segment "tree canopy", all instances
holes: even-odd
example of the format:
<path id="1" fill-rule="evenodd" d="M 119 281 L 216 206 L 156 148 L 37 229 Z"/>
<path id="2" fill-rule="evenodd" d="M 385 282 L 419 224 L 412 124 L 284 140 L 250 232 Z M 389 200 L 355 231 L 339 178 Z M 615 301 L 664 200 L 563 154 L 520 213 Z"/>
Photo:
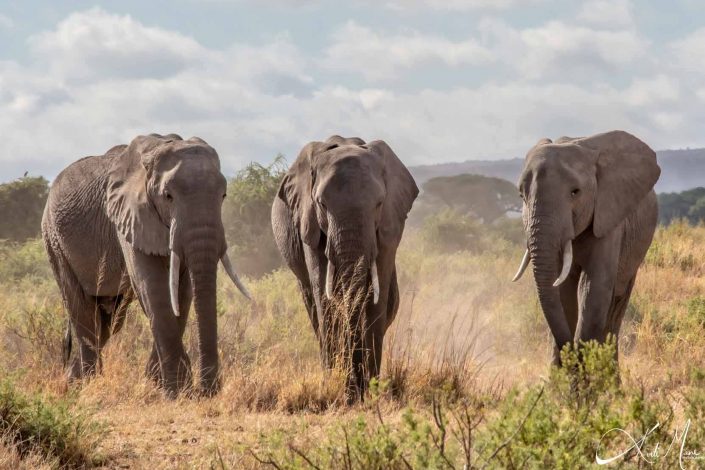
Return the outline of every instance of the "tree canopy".
<path id="1" fill-rule="evenodd" d="M 40 236 L 41 230 L 41 221 L 49 190 L 48 181 L 42 177 L 32 177 L 27 176 L 0 185 L 0 239 L 22 242 L 30 238 L 36 238 Z"/>
<path id="2" fill-rule="evenodd" d="M 222 208 L 223 225 L 233 261 L 240 272 L 250 275 L 258 276 L 271 271 L 282 265 L 282 261 L 273 237 L 270 214 L 273 201 L 286 170 L 286 163 L 283 155 L 278 155 L 272 164 L 265 166 L 254 162 L 250 164 L 229 181 L 227 195 Z"/>
<path id="3" fill-rule="evenodd" d="M 432 214 L 436 214 L 446 209 L 450 209 L 459 214 L 473 217 L 484 223 L 492 223 L 509 212 L 521 212 L 521 200 L 515 185 L 504 179 L 473 174 L 462 174 L 460 175 L 432 178 L 422 185 L 423 191 L 417 202 L 413 219 L 421 221 Z"/>

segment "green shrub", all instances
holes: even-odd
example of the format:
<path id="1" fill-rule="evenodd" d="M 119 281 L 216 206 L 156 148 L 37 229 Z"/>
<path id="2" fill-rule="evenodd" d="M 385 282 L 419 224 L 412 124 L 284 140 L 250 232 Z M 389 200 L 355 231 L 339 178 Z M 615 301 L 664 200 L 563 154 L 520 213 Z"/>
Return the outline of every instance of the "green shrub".
<path id="1" fill-rule="evenodd" d="M 577 350 L 567 347 L 561 353 L 563 368 L 553 368 L 550 379 L 544 387 L 535 386 L 522 393 L 515 389 L 503 400 L 496 418 L 492 419 L 478 437 L 478 450 L 487 458 L 491 457 L 498 468 L 550 468 L 561 469 L 586 468 L 596 465 L 596 454 L 605 459 L 614 456 L 630 446 L 624 434 L 614 430 L 621 429 L 638 438 L 650 432 L 656 423 L 661 423 L 650 435 L 651 442 L 664 442 L 668 437 L 667 433 L 672 411 L 665 397 L 646 398 L 642 388 L 620 387 L 617 364 L 614 360 L 615 343 L 611 341 L 604 345 L 591 342 L 582 344 Z M 637 463 L 639 458 L 637 452 L 631 451 L 618 461 Z M 490 453 L 490 449 L 499 449 Z"/>
<path id="2" fill-rule="evenodd" d="M 16 446 L 21 455 L 35 452 L 56 463 L 63 468 L 85 467 L 97 462 L 98 458 L 93 454 L 100 432 L 99 426 L 85 414 L 78 413 L 65 401 L 55 400 L 51 401 L 39 395 L 28 395 L 20 392 L 10 380 L 6 379 L 0 382 L 0 431 L 4 437 Z"/>
<path id="3" fill-rule="evenodd" d="M 275 244 L 271 227 L 270 216 L 272 204 L 282 178 L 286 170 L 286 162 L 280 154 L 269 167 L 253 162 L 228 181 L 228 194 L 222 208 L 223 222 L 232 258 L 239 271 L 247 275 L 258 276 L 272 271 L 282 265 L 282 259 Z"/>
<path id="4" fill-rule="evenodd" d="M 52 275 L 43 243 L 41 239 L 33 239 L 22 243 L 12 242 L 0 240 L 0 283 L 16 281 L 27 278 L 36 279 L 49 279 Z"/>
<path id="5" fill-rule="evenodd" d="M 482 245 L 482 237 L 484 233 L 484 228 L 476 219 L 459 213 L 453 209 L 447 209 L 428 217 L 424 221 L 421 230 L 421 236 L 425 245 L 437 252 L 452 252 L 465 250 L 473 252 L 481 251 Z"/>
<path id="6" fill-rule="evenodd" d="M 41 229 L 41 220 L 49 189 L 48 181 L 42 177 L 24 177 L 0 185 L 0 224 L 0 239 L 4 239 L 21 242 L 29 238 L 39 237 Z"/>

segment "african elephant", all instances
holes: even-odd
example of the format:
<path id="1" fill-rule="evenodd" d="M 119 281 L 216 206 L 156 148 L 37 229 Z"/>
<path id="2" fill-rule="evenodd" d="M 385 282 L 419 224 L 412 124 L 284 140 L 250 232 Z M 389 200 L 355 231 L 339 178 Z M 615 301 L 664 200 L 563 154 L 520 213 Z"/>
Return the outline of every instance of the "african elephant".
<path id="1" fill-rule="evenodd" d="M 149 319 L 154 340 L 146 371 L 171 397 L 191 387 L 191 367 L 182 340 L 192 299 L 198 316 L 200 391 L 209 396 L 219 389 L 216 304 L 216 273 L 219 259 L 233 281 L 244 294 L 248 295 L 228 259 L 220 210 L 227 188 L 216 151 L 199 137 L 183 140 L 178 136 L 152 134 L 135 138 L 130 144 L 113 147 L 104 155 L 83 158 L 64 169 L 52 184 L 42 221 L 42 232 L 46 249 L 69 316 L 64 355 L 69 360 L 73 332 L 79 347 L 68 368 L 69 380 L 94 375 L 101 367 L 101 351 L 111 335 L 121 329 L 129 303 L 136 296 Z"/>
<path id="2" fill-rule="evenodd" d="M 297 278 L 312 325 L 319 342 L 323 366 L 330 369 L 345 352 L 341 350 L 341 327 L 336 325 L 334 304 L 343 297 L 363 293 L 356 312 L 348 312 L 348 324 L 343 326 L 343 343 L 348 349 L 347 383 L 349 400 L 362 399 L 370 378 L 378 375 L 380 370 L 383 338 L 399 307 L 399 298 L 395 258 L 407 215 L 418 193 L 418 189 L 409 171 L 385 142 L 378 140 L 366 144 L 362 139 L 333 136 L 324 142 L 311 142 L 305 146 L 283 179 L 272 206 L 272 225 L 278 249 Z"/>
<path id="3" fill-rule="evenodd" d="M 523 202 L 523 222 L 527 237 L 527 249 L 514 281 L 520 278 L 531 259 L 540 303 L 555 341 L 554 364 L 560 365 L 559 350 L 570 341 L 593 340 L 604 342 L 610 333 L 617 339 L 639 267 L 651 243 L 657 222 L 657 200 L 653 188 L 660 174 L 655 152 L 639 139 L 623 131 L 613 131 L 584 138 L 563 137 L 554 142 L 548 139 L 541 140 L 528 152 L 518 186 Z"/>

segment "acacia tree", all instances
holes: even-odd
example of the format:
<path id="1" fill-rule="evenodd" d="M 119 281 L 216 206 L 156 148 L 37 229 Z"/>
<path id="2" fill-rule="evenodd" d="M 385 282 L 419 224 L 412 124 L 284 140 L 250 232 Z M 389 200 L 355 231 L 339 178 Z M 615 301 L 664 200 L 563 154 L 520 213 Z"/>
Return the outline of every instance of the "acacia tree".
<path id="1" fill-rule="evenodd" d="M 516 186 L 508 181 L 498 178 L 472 174 L 462 174 L 453 176 L 432 178 L 422 185 L 423 190 L 410 217 L 412 224 L 420 224 L 428 217 L 449 209 L 460 215 L 472 217 L 485 224 L 491 224 L 509 212 L 521 212 L 521 201 Z"/>

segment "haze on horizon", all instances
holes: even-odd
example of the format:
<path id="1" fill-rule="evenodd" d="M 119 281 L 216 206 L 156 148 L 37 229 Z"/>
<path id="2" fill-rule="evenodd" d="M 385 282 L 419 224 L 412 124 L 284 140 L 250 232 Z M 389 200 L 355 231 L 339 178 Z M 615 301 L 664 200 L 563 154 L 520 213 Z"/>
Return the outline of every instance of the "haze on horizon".
<path id="1" fill-rule="evenodd" d="M 617 128 L 634 133 L 656 150 L 705 146 L 705 3 L 694 0 L 674 0 L 666 10 L 662 1 L 598 0 L 574 1 L 544 0 L 352 0 L 344 5 L 328 0 L 189 0 L 141 2 L 74 1 L 67 5 L 45 0 L 0 2 L 0 182 L 28 173 L 52 178 L 69 163 L 85 155 L 99 154 L 138 135 L 153 132 L 201 136 L 219 151 L 225 174 L 232 174 L 252 160 L 266 164 L 281 152 L 292 162 L 303 143 L 337 134 L 386 139 L 408 165 L 521 157 L 541 136 L 584 135 Z"/>

